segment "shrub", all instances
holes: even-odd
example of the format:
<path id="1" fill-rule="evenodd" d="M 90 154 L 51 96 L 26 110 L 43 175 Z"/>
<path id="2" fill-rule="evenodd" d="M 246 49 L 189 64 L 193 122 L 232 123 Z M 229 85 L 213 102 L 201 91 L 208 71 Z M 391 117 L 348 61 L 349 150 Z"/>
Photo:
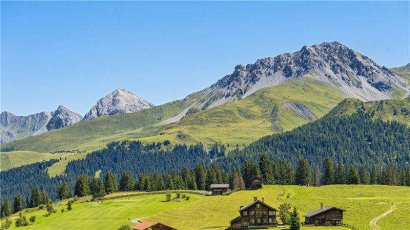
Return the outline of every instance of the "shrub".
<path id="1" fill-rule="evenodd" d="M 190 198 L 190 196 L 186 196 L 186 198 L 184 199 L 189 200 Z"/>
<path id="2" fill-rule="evenodd" d="M 63 207 L 61 210 L 61 213 L 64 213 L 65 211 L 65 209 Z"/>
<path id="3" fill-rule="evenodd" d="M 177 192 L 176 194 L 176 198 L 180 198 L 181 196 L 180 192 Z"/>
<path id="4" fill-rule="evenodd" d="M 181 197 L 184 199 L 186 196 L 186 194 L 182 194 Z"/>
<path id="5" fill-rule="evenodd" d="M 47 205 L 47 212 L 51 214 L 52 213 L 56 213 L 56 211 L 52 203 L 50 201 Z"/>
<path id="6" fill-rule="evenodd" d="M 118 230 L 131 230 L 131 228 L 127 225 L 123 225 L 119 227 Z"/>
<path id="7" fill-rule="evenodd" d="M 29 218 L 29 219 L 31 223 L 34 223 L 36 219 L 36 216 L 34 215 Z"/>
<path id="8" fill-rule="evenodd" d="M 167 202 L 171 200 L 171 193 L 167 193 L 166 196 L 166 200 Z"/>
<path id="9" fill-rule="evenodd" d="M 6 218 L 5 222 L 2 223 L 0 227 L 1 230 L 5 230 L 10 228 L 12 223 L 12 221 L 8 218 Z"/>
<path id="10" fill-rule="evenodd" d="M 68 201 L 67 204 L 67 210 L 70 211 L 72 210 L 72 201 Z"/>
<path id="11" fill-rule="evenodd" d="M 21 211 L 19 214 L 19 217 L 16 219 L 15 226 L 18 227 L 28 226 L 29 222 L 28 224 L 26 217 L 22 215 Z"/>

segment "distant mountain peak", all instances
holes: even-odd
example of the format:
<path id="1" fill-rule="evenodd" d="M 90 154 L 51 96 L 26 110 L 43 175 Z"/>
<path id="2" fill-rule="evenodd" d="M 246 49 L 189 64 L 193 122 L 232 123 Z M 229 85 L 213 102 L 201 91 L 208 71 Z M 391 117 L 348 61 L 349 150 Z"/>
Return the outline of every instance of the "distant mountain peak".
<path id="1" fill-rule="evenodd" d="M 308 77 L 323 83 L 340 91 L 346 97 L 357 98 L 364 101 L 387 99 L 391 97 L 393 89 L 408 92 L 407 84 L 404 79 L 399 78 L 390 70 L 383 66 L 381 66 L 366 56 L 359 53 L 337 41 L 332 41 L 309 46 L 303 46 L 299 51 L 292 53 L 285 53 L 274 57 L 270 57 L 259 59 L 253 64 L 243 65 L 237 65 L 232 73 L 222 78 L 209 87 L 192 95 L 201 97 L 198 104 L 202 109 L 218 106 L 228 102 L 233 102 L 242 99 L 263 88 L 282 84 L 292 79 L 299 79 Z"/>
<path id="2" fill-rule="evenodd" d="M 84 120 L 89 120 L 97 117 L 104 116 L 108 116 L 118 114 L 130 113 L 153 107 L 154 105 L 151 103 L 122 88 L 118 88 L 109 94 L 100 99 L 91 109 L 84 117 Z"/>
<path id="3" fill-rule="evenodd" d="M 61 105 L 56 109 L 56 110 L 51 113 L 51 117 L 49 121 L 46 126 L 48 131 L 49 130 L 59 129 L 61 128 L 72 125 L 81 121 L 82 120 L 82 116 L 78 114 L 73 112 L 67 108 Z"/>

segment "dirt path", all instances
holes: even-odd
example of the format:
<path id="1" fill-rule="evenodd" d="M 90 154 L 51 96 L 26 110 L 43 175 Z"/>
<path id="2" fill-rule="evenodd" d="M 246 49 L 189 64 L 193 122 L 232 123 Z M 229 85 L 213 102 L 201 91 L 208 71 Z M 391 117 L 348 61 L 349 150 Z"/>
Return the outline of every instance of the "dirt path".
<path id="1" fill-rule="evenodd" d="M 378 216 L 370 221 L 369 224 L 373 230 L 379 230 L 380 228 L 376 225 L 379 220 L 393 212 L 395 209 L 396 208 L 394 204 L 391 204 L 390 209 L 387 211 Z"/>

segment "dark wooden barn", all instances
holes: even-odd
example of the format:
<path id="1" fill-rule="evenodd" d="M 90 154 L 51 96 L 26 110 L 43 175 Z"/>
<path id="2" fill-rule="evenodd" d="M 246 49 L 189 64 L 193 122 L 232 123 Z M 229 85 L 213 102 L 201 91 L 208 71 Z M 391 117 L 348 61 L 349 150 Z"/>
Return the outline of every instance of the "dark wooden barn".
<path id="1" fill-rule="evenodd" d="M 254 177 L 249 179 L 250 185 L 252 190 L 253 189 L 258 189 L 262 188 L 263 181 L 261 177 L 257 176 Z"/>
<path id="2" fill-rule="evenodd" d="M 343 225 L 343 213 L 345 210 L 338 208 L 330 206 L 323 207 L 323 204 L 321 204 L 321 208 L 317 210 L 308 213 L 304 215 L 305 219 L 305 220 L 304 224 L 308 225 L 325 226 L 338 226 Z"/>
<path id="3" fill-rule="evenodd" d="M 221 195 L 225 192 L 227 192 L 229 188 L 229 184 L 211 184 L 210 187 L 210 189 L 212 193 L 212 195 Z"/>
<path id="4" fill-rule="evenodd" d="M 131 228 L 131 229 L 136 230 L 176 230 L 176 228 L 171 227 L 161 223 L 156 222 L 144 221 L 132 227 Z"/>
<path id="5" fill-rule="evenodd" d="M 276 216 L 278 211 L 274 208 L 268 205 L 264 202 L 264 198 L 262 198 L 262 201 L 258 200 L 257 197 L 254 197 L 254 202 L 246 206 L 242 206 L 239 210 L 240 214 L 241 215 L 234 219 L 230 222 L 231 226 L 231 229 L 242 229 L 255 228 L 259 229 L 262 228 L 275 227 L 277 224 Z"/>

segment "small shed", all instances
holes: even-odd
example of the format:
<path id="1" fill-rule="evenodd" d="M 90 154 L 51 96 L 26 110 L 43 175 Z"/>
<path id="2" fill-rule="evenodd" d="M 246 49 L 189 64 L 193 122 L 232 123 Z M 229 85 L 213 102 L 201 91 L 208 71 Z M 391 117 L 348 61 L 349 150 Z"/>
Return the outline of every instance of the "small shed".
<path id="1" fill-rule="evenodd" d="M 131 228 L 131 229 L 138 230 L 172 230 L 176 230 L 176 228 L 171 227 L 161 223 L 157 222 L 144 221 L 132 227 Z"/>
<path id="2" fill-rule="evenodd" d="M 338 226 L 343 225 L 343 213 L 345 210 L 338 208 L 330 206 L 323 207 L 323 203 L 321 203 L 321 208 L 317 210 L 307 213 L 303 215 L 305 218 L 305 222 L 303 222 L 307 225 L 326 226 Z"/>
<path id="3" fill-rule="evenodd" d="M 229 189 L 229 184 L 211 184 L 210 187 L 210 189 L 212 193 L 212 195 L 221 195 Z"/>
<path id="4" fill-rule="evenodd" d="M 263 181 L 261 177 L 257 176 L 253 177 L 249 179 L 251 189 L 258 189 L 262 188 Z"/>

